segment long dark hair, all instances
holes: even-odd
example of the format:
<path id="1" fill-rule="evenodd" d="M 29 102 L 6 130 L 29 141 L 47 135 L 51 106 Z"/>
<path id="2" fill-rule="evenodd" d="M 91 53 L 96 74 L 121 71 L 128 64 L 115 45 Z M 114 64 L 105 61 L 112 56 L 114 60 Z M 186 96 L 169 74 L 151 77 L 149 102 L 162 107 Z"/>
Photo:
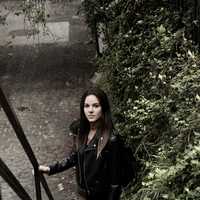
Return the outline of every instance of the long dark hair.
<path id="1" fill-rule="evenodd" d="M 102 109 L 102 116 L 100 120 L 99 121 L 98 128 L 97 126 L 100 136 L 100 138 L 98 142 L 97 153 L 97 157 L 98 157 L 103 149 L 106 145 L 109 139 L 113 128 L 114 128 L 112 120 L 110 106 L 108 98 L 105 92 L 101 89 L 97 87 L 93 87 L 89 89 L 82 95 L 82 96 L 80 104 L 80 127 L 79 138 L 78 136 L 79 141 L 78 141 L 80 145 L 86 142 L 87 141 L 87 137 L 90 130 L 90 124 L 88 120 L 85 115 L 84 110 L 84 106 L 85 100 L 87 96 L 92 95 L 96 96 L 99 101 L 100 104 Z"/>

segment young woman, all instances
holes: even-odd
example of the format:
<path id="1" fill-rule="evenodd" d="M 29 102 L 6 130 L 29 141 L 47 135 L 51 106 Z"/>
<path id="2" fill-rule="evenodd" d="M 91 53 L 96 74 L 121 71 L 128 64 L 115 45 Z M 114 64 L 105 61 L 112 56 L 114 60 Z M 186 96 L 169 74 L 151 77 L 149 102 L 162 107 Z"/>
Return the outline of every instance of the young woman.
<path id="1" fill-rule="evenodd" d="M 39 166 L 39 170 L 50 175 L 61 172 L 74 166 L 76 166 L 79 192 L 87 200 L 119 200 L 120 198 L 121 190 L 119 176 L 120 172 L 119 143 L 119 139 L 114 133 L 114 129 L 111 114 L 109 102 L 106 94 L 100 88 L 91 88 L 84 93 L 81 99 L 80 108 L 80 127 L 78 137 L 77 135 L 76 149 L 71 152 L 69 156 L 62 161 L 49 166 Z"/>

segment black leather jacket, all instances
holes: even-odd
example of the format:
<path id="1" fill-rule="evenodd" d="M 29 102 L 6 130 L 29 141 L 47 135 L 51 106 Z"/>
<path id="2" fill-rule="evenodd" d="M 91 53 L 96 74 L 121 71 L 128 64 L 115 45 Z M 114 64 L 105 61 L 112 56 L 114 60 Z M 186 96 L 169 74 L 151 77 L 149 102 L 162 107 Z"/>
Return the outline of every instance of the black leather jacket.
<path id="1" fill-rule="evenodd" d="M 118 200 L 120 196 L 120 191 L 119 169 L 120 171 L 119 164 L 119 142 L 118 137 L 113 135 L 105 147 L 102 151 L 99 157 L 97 159 L 97 150 L 98 138 L 96 137 L 91 141 L 89 145 L 83 145 L 76 151 L 72 151 L 65 159 L 50 166 L 50 170 L 49 175 L 55 174 L 56 173 L 61 172 L 74 166 L 76 166 L 78 176 L 77 177 L 78 185 L 80 189 L 86 191 L 87 194 L 93 194 L 108 193 L 109 200 Z"/>

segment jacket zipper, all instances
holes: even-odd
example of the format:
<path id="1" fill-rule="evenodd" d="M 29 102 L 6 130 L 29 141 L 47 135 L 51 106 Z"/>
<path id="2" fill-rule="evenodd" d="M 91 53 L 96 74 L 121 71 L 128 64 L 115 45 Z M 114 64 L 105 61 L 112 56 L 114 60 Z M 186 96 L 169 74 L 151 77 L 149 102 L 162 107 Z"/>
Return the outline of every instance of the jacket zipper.
<path id="1" fill-rule="evenodd" d="M 80 156 L 78 151 L 78 159 L 79 173 L 80 179 L 80 183 L 82 183 L 81 169 L 80 162 Z"/>
<path id="2" fill-rule="evenodd" d="M 85 173 L 85 161 L 83 157 L 83 170 L 84 180 L 87 192 L 88 195 L 90 193 L 89 189 L 86 178 Z M 85 158 L 85 151 L 83 154 Z"/>

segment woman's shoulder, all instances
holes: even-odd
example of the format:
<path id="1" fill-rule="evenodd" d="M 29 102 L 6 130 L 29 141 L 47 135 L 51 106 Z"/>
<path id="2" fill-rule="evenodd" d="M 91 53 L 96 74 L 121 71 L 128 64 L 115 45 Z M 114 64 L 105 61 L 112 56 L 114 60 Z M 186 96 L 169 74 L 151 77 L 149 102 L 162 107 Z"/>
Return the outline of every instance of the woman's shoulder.
<path id="1" fill-rule="evenodd" d="M 108 144 L 108 149 L 112 150 L 115 149 L 119 149 L 121 141 L 120 143 L 121 139 L 120 138 L 120 134 L 115 131 L 110 135 L 110 138 Z"/>
<path id="2" fill-rule="evenodd" d="M 112 131 L 110 138 L 110 142 L 113 143 L 119 142 L 120 140 L 120 134 L 118 132 L 114 130 L 115 131 Z"/>

